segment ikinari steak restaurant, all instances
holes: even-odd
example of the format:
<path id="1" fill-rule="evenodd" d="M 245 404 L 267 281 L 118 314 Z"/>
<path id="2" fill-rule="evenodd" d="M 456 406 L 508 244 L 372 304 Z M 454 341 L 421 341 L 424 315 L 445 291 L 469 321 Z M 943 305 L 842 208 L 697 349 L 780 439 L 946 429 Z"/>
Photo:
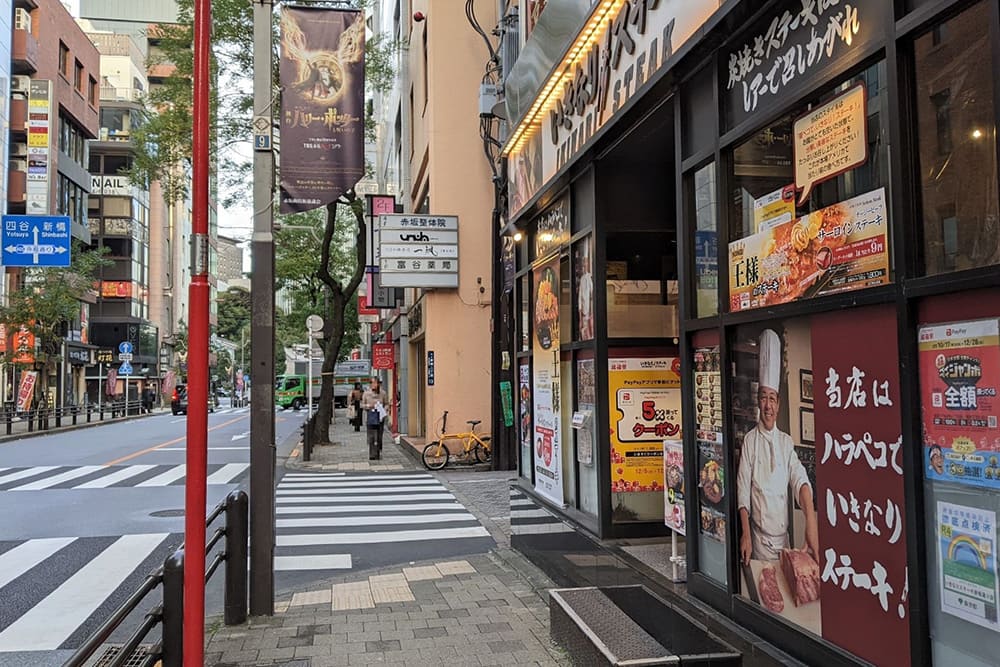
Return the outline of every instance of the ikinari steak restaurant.
<path id="1" fill-rule="evenodd" d="M 783 0 L 777 1 L 607 0 L 597 3 L 550 0 L 507 78 L 507 216 L 498 247 L 505 248 L 497 298 L 506 309 L 496 331 L 498 380 L 513 387 L 513 425 L 496 433 L 518 452 L 519 474 L 511 501 L 545 511 L 514 522 L 512 544 L 563 584 L 639 582 L 681 606 L 722 637 L 735 622 L 755 646 L 814 665 L 997 665 L 1000 634 L 997 518 L 1000 513 L 1000 149 L 996 136 L 1000 91 L 1000 4 L 995 0 Z M 630 566 L 611 568 L 581 557 L 588 544 Z"/>

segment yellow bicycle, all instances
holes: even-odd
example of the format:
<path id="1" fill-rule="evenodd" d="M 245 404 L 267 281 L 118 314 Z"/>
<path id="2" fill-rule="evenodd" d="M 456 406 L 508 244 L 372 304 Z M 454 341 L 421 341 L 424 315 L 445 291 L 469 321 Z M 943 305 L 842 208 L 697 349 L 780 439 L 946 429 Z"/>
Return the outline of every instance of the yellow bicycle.
<path id="1" fill-rule="evenodd" d="M 477 433 L 475 428 L 482 420 L 469 420 L 470 430 L 466 432 L 448 433 L 446 427 L 447 423 L 448 411 L 444 411 L 439 439 L 428 444 L 422 452 L 422 461 L 429 470 L 439 470 L 445 467 L 453 454 L 448 443 L 457 443 L 461 446 L 461 450 L 454 453 L 455 457 L 461 457 L 468 462 L 473 455 L 476 461 L 483 463 L 489 462 L 491 458 L 490 436 Z"/>

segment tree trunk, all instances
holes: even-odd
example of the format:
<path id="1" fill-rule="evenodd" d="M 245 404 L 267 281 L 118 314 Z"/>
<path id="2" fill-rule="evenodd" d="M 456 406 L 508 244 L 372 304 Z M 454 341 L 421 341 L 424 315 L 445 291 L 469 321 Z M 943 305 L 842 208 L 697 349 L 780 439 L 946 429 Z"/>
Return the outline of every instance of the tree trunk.
<path id="1" fill-rule="evenodd" d="M 344 335 L 345 320 L 344 315 L 346 307 L 354 295 L 364 275 L 366 254 L 366 226 L 363 203 L 351 189 L 342 199 L 327 205 L 327 219 L 321 251 L 321 259 L 318 276 L 328 289 L 329 305 L 325 317 L 330 326 L 324 328 L 324 338 L 322 342 L 324 357 L 322 373 L 320 403 L 311 426 L 314 444 L 330 444 L 330 425 L 333 417 L 334 389 L 334 372 Z M 330 273 L 330 249 L 336 225 L 338 201 L 349 206 L 357 223 L 355 245 L 356 254 L 353 272 L 346 287 Z"/>

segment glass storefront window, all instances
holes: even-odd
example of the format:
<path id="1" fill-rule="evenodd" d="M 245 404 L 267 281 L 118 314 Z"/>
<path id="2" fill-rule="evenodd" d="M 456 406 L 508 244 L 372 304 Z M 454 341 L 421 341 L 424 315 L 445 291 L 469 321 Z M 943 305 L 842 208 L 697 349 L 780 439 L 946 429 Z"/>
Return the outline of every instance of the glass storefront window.
<path id="1" fill-rule="evenodd" d="M 580 341 L 592 340 L 594 336 L 594 285 L 592 267 L 593 250 L 592 237 L 588 236 L 574 244 L 573 248 L 574 294 L 575 298 L 574 323 L 574 339 Z"/>
<path id="2" fill-rule="evenodd" d="M 698 512 L 697 520 L 689 523 L 697 533 L 699 549 L 699 570 L 723 585 L 727 581 L 726 556 L 726 504 L 724 500 L 726 474 L 722 432 L 722 389 L 719 345 L 707 344 L 718 337 L 707 333 L 701 335 L 702 340 L 695 339 L 696 348 L 694 354 L 695 415 L 698 480 L 697 502 Z"/>
<path id="3" fill-rule="evenodd" d="M 695 220 L 694 251 L 694 267 L 696 286 L 695 317 L 706 317 L 719 314 L 718 277 L 718 229 L 715 162 L 712 162 L 695 171 L 688 183 L 692 191 L 690 200 Z"/>
<path id="4" fill-rule="evenodd" d="M 577 469 L 579 484 L 579 510 L 596 517 L 599 503 L 597 466 L 595 458 L 597 429 L 593 426 L 596 415 L 596 383 L 594 354 L 592 350 L 582 350 L 577 353 L 576 368 L 576 409 L 581 415 L 581 425 L 574 429 Z"/>
<path id="5" fill-rule="evenodd" d="M 1000 224 L 998 220 L 998 181 L 994 97 L 995 73 L 989 65 L 991 12 L 988 3 L 980 2 L 953 18 L 934 27 L 914 41 L 916 97 L 923 220 L 924 269 L 928 275 L 1000 263 Z M 972 53 L 986 54 L 987 61 L 971 57 Z"/>
<path id="6" fill-rule="evenodd" d="M 570 322 L 572 322 L 571 313 L 573 305 L 572 292 L 573 282 L 571 279 L 571 270 L 569 256 L 563 256 L 560 261 L 560 269 L 559 318 L 562 325 L 559 332 L 561 344 L 570 343 L 574 337 L 574 332 Z"/>
<path id="7" fill-rule="evenodd" d="M 607 234 L 607 255 L 605 288 L 607 292 L 607 334 L 609 338 L 672 338 L 678 335 L 676 251 L 673 234 L 666 232 L 621 232 Z"/>
<path id="8" fill-rule="evenodd" d="M 530 274 L 522 275 L 518 280 L 518 288 L 520 303 L 520 318 L 519 327 L 520 351 L 528 351 L 530 348 L 530 316 L 531 312 L 530 295 Z"/>

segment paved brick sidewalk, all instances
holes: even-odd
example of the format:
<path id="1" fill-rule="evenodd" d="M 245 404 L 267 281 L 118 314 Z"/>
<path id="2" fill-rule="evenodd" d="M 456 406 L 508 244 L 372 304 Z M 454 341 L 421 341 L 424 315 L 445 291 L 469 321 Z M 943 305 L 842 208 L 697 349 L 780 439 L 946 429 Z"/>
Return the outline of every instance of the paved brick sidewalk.
<path id="1" fill-rule="evenodd" d="M 288 469 L 323 471 L 383 471 L 415 469 L 415 464 L 394 442 L 390 433 L 386 432 L 383 439 L 384 444 L 381 460 L 373 461 L 368 460 L 367 435 L 364 426 L 358 432 L 347 422 L 345 410 L 337 409 L 336 420 L 330 427 L 330 436 L 333 444 L 313 447 L 311 460 L 307 462 L 302 460 L 302 448 L 300 444 L 285 463 Z"/>

